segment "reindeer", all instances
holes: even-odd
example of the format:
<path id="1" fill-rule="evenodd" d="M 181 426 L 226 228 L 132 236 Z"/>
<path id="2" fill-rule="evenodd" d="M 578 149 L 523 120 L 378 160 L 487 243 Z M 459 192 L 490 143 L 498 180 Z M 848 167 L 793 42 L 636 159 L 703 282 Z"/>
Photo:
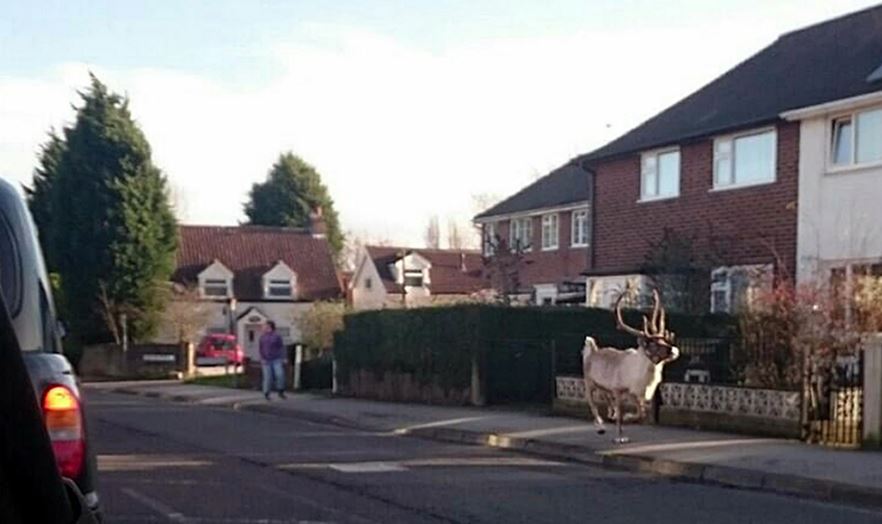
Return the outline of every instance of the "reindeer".
<path id="1" fill-rule="evenodd" d="M 594 401 L 594 391 L 598 390 L 611 396 L 615 405 L 611 413 L 615 415 L 617 430 L 616 443 L 625 443 L 630 440 L 622 435 L 623 412 L 622 403 L 624 395 L 630 395 L 637 401 L 638 419 L 643 420 L 647 413 L 647 403 L 651 400 L 662 377 L 662 369 L 665 364 L 678 359 L 679 349 L 674 346 L 674 334 L 665 328 L 665 309 L 661 305 L 657 290 L 652 291 L 654 303 L 651 318 L 644 315 L 642 331 L 624 324 L 621 310 L 622 302 L 627 290 L 618 297 L 614 306 L 617 328 L 637 337 L 638 347 L 623 350 L 607 347 L 599 348 L 592 337 L 586 336 L 583 352 L 583 374 L 585 382 L 587 400 L 599 434 L 605 433 L 605 426 Z"/>

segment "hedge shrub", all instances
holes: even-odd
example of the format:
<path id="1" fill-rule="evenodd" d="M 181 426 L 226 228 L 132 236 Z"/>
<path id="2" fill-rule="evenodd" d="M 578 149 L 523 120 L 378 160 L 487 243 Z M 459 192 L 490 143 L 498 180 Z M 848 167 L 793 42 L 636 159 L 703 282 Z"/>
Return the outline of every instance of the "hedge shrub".
<path id="1" fill-rule="evenodd" d="M 410 373 L 422 383 L 436 383 L 444 388 L 465 388 L 470 384 L 472 358 L 484 364 L 490 397 L 528 399 L 529 392 L 515 390 L 527 383 L 539 388 L 552 384 L 552 350 L 556 355 L 556 365 L 578 360 L 585 336 L 591 334 L 600 344 L 632 345 L 634 340 L 616 329 L 614 317 L 609 310 L 592 308 L 514 307 L 469 304 L 443 307 L 358 312 L 345 315 L 343 330 L 336 335 L 334 349 L 338 365 L 338 378 L 345 383 L 351 370 L 372 370 L 380 377 L 384 372 Z M 730 317 L 718 315 L 694 316 L 670 314 L 667 325 L 681 338 L 728 337 L 736 331 L 736 324 Z M 625 320 L 631 325 L 642 325 L 642 312 L 625 311 Z M 513 389 L 508 392 L 499 389 Z"/>

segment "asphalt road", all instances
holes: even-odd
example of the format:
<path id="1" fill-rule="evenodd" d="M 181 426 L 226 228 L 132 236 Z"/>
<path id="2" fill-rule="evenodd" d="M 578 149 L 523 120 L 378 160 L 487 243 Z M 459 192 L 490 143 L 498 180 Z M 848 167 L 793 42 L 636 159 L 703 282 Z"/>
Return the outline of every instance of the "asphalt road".
<path id="1" fill-rule="evenodd" d="M 155 522 L 257 524 L 294 523 L 480 522 L 621 523 L 641 522 L 716 523 L 742 522 L 843 523 L 882 522 L 882 513 L 763 493 L 679 482 L 660 478 L 550 461 L 477 447 L 437 443 L 405 437 L 357 431 L 276 416 L 89 391 L 90 429 L 99 455 L 100 489 L 108 523 L 148 523 Z"/>

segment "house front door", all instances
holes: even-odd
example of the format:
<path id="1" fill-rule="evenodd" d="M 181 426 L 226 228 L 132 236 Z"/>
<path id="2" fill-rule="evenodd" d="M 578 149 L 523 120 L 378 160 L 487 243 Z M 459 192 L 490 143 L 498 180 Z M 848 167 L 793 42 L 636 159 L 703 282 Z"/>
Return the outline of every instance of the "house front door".
<path id="1" fill-rule="evenodd" d="M 246 355 L 253 359 L 258 360 L 260 359 L 259 348 L 259 340 L 262 333 L 263 324 L 245 324 L 245 339 L 244 350 Z"/>

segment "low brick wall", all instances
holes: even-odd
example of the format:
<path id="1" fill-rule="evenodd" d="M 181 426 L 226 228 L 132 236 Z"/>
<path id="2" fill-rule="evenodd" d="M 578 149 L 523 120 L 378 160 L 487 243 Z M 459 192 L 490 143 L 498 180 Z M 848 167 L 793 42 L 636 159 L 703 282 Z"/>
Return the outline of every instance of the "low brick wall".
<path id="1" fill-rule="evenodd" d="M 387 372 L 378 377 L 373 371 L 359 370 L 351 372 L 346 383 L 341 389 L 341 394 L 355 397 L 391 401 L 416 402 L 431 404 L 454 405 L 469 405 L 471 394 L 471 388 L 467 387 L 463 389 L 445 389 L 437 384 L 422 384 L 411 374 Z"/>
<path id="2" fill-rule="evenodd" d="M 795 391 L 760 389 L 729 386 L 679 383 L 662 383 L 659 388 L 660 403 L 657 422 L 662 425 L 685 427 L 704 430 L 734 432 L 760 436 L 799 438 L 801 433 L 800 420 L 800 394 Z M 585 394 L 584 383 L 581 377 L 557 376 L 556 381 L 556 397 L 554 405 L 555 412 L 590 419 Z M 602 415 L 607 413 L 604 396 L 599 394 L 595 398 Z M 626 411 L 634 409 L 626 407 Z"/>
<path id="3" fill-rule="evenodd" d="M 185 370 L 186 364 L 186 351 L 183 347 L 176 345 L 155 344 L 131 345 L 125 354 L 117 344 L 100 344 L 86 347 L 79 364 L 79 375 L 86 379 L 158 378 L 167 378 Z"/>

